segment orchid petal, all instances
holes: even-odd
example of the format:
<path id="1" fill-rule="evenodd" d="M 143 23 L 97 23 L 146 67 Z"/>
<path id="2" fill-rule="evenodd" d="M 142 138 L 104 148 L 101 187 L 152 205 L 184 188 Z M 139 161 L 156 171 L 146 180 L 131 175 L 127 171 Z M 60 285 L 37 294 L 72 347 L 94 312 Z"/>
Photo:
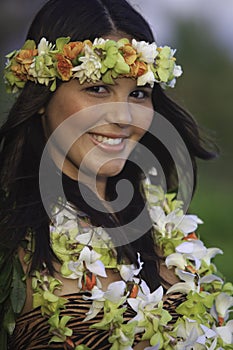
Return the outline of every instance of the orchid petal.
<path id="1" fill-rule="evenodd" d="M 180 269 L 185 269 L 186 265 L 187 265 L 186 260 L 183 256 L 182 254 L 178 253 L 173 253 L 166 258 L 165 263 L 168 268 L 175 266 L 179 268 Z"/>

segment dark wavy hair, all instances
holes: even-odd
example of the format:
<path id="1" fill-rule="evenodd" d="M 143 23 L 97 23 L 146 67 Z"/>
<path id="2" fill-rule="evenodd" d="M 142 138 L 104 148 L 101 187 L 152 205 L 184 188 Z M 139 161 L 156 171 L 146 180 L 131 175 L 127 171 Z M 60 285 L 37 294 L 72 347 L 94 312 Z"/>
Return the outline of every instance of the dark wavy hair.
<path id="1" fill-rule="evenodd" d="M 46 142 L 43 131 L 41 117 L 38 111 L 49 102 L 52 94 L 48 87 L 28 82 L 27 83 L 10 111 L 7 119 L 0 130 L 1 149 L 0 154 L 1 208 L 0 219 L 0 249 L 4 250 L 6 259 L 14 253 L 29 228 L 34 232 L 36 245 L 31 270 L 40 268 L 44 261 L 47 265 L 52 274 L 54 257 L 50 246 L 49 231 L 49 218 L 43 206 L 39 188 L 39 168 L 41 156 Z M 33 39 L 38 43 L 42 37 L 46 37 L 50 42 L 55 42 L 56 38 L 64 36 L 70 36 L 72 41 L 76 41 L 111 35 L 123 35 L 152 43 L 154 39 L 151 29 L 143 17 L 126 0 L 49 0 L 37 14 L 29 30 L 27 38 Z M 109 179 L 107 185 L 106 196 L 111 200 L 117 197 L 116 185 L 120 179 L 129 179 L 134 188 L 134 194 L 132 199 L 124 210 L 116 211 L 116 220 L 114 216 L 97 210 L 88 205 L 81 196 L 75 181 L 63 176 L 64 191 L 68 200 L 89 216 L 94 224 L 109 228 L 129 223 L 129 230 L 141 231 L 144 224 L 150 224 L 150 219 L 148 213 L 144 215 L 141 227 L 130 226 L 130 222 L 139 215 L 145 205 L 145 197 L 141 186 L 144 175 L 141 169 L 131 161 L 127 161 L 121 173 Z M 201 139 L 198 127 L 193 118 L 166 95 L 159 85 L 155 84 L 152 95 L 154 109 L 175 128 L 186 145 L 194 171 L 194 179 L 196 179 L 196 157 L 207 159 L 214 157 L 214 153 L 209 151 L 205 142 Z M 144 235 L 133 242 L 117 248 L 119 260 L 126 255 L 131 263 L 137 263 L 137 251 L 141 254 L 144 264 L 142 272 L 142 276 L 153 291 L 161 282 L 159 271 L 159 257 L 154 248 L 151 228 Z M 168 190 L 176 190 L 178 186 L 178 178 L 175 164 L 164 144 L 157 137 L 153 136 L 153 129 L 157 127 L 156 120 L 152 122 L 151 131 L 146 133 L 140 142 L 155 155 L 164 172 Z M 91 200 L 98 202 L 94 194 L 90 192 Z M 127 236 L 128 232 L 123 232 L 119 227 L 119 233 Z M 135 157 L 139 155 L 135 149 Z M 153 165 L 148 163 L 148 169 Z"/>

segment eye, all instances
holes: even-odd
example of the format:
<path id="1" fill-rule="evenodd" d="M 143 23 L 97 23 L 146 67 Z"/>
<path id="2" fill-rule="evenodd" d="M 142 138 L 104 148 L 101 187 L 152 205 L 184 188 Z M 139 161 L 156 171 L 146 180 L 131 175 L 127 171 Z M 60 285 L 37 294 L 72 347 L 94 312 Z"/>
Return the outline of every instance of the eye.
<path id="1" fill-rule="evenodd" d="M 135 99 L 141 100 L 151 96 L 151 95 L 148 91 L 144 90 L 135 90 L 130 93 L 130 97 L 133 97 Z"/>
<path id="2" fill-rule="evenodd" d="M 108 90 L 106 86 L 101 85 L 97 86 L 99 85 L 92 85 L 94 86 L 90 86 L 85 89 L 86 91 L 90 93 L 97 94 L 99 95 L 108 93 Z"/>

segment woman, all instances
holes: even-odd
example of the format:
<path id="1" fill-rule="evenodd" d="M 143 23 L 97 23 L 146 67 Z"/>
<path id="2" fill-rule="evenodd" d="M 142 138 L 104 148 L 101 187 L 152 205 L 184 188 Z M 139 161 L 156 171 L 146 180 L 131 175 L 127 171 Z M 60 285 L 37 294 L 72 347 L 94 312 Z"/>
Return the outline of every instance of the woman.
<path id="1" fill-rule="evenodd" d="M 231 320 L 227 324 L 228 309 L 232 304 L 232 288 L 216 275 L 211 259 L 220 249 L 207 249 L 193 232 L 200 220 L 196 216 L 183 215 L 181 203 L 145 178 L 154 164 L 144 156 L 143 149 L 149 150 L 163 170 L 168 190 L 178 191 L 179 174 L 172 158 L 158 137 L 154 136 L 157 125 L 155 110 L 180 134 L 187 149 L 196 176 L 195 158 L 209 159 L 215 156 L 206 149 L 193 119 L 166 96 L 162 88 L 166 86 L 174 86 L 175 80 L 181 73 L 181 68 L 176 65 L 170 48 L 157 48 L 151 31 L 145 20 L 124 0 L 49 0 L 36 16 L 29 30 L 26 43 L 22 49 L 9 55 L 5 75 L 9 92 L 21 91 L 1 130 L 1 286 L 1 349 L 144 349 L 231 348 Z M 126 178 L 131 184 L 131 196 L 128 191 L 118 196 L 117 185 Z M 63 192 L 57 191 L 61 183 Z"/>

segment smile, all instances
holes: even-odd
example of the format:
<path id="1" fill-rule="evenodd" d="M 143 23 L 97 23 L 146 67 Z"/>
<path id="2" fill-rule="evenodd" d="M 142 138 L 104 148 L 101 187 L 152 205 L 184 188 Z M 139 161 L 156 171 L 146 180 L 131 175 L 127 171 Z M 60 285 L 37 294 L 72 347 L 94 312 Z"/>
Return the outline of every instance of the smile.
<path id="1" fill-rule="evenodd" d="M 121 142 L 122 144 L 123 138 L 112 138 L 100 135 L 94 134 L 92 134 L 92 137 L 97 141 L 101 143 L 107 144 L 110 145 L 119 145 Z"/>
<path id="2" fill-rule="evenodd" d="M 128 137 L 124 135 L 113 135 L 109 134 L 108 136 L 106 135 L 97 134 L 93 133 L 89 133 L 90 136 L 93 143 L 100 149 L 105 152 L 115 153 L 120 152 L 124 150 L 126 146 L 126 140 Z"/>

